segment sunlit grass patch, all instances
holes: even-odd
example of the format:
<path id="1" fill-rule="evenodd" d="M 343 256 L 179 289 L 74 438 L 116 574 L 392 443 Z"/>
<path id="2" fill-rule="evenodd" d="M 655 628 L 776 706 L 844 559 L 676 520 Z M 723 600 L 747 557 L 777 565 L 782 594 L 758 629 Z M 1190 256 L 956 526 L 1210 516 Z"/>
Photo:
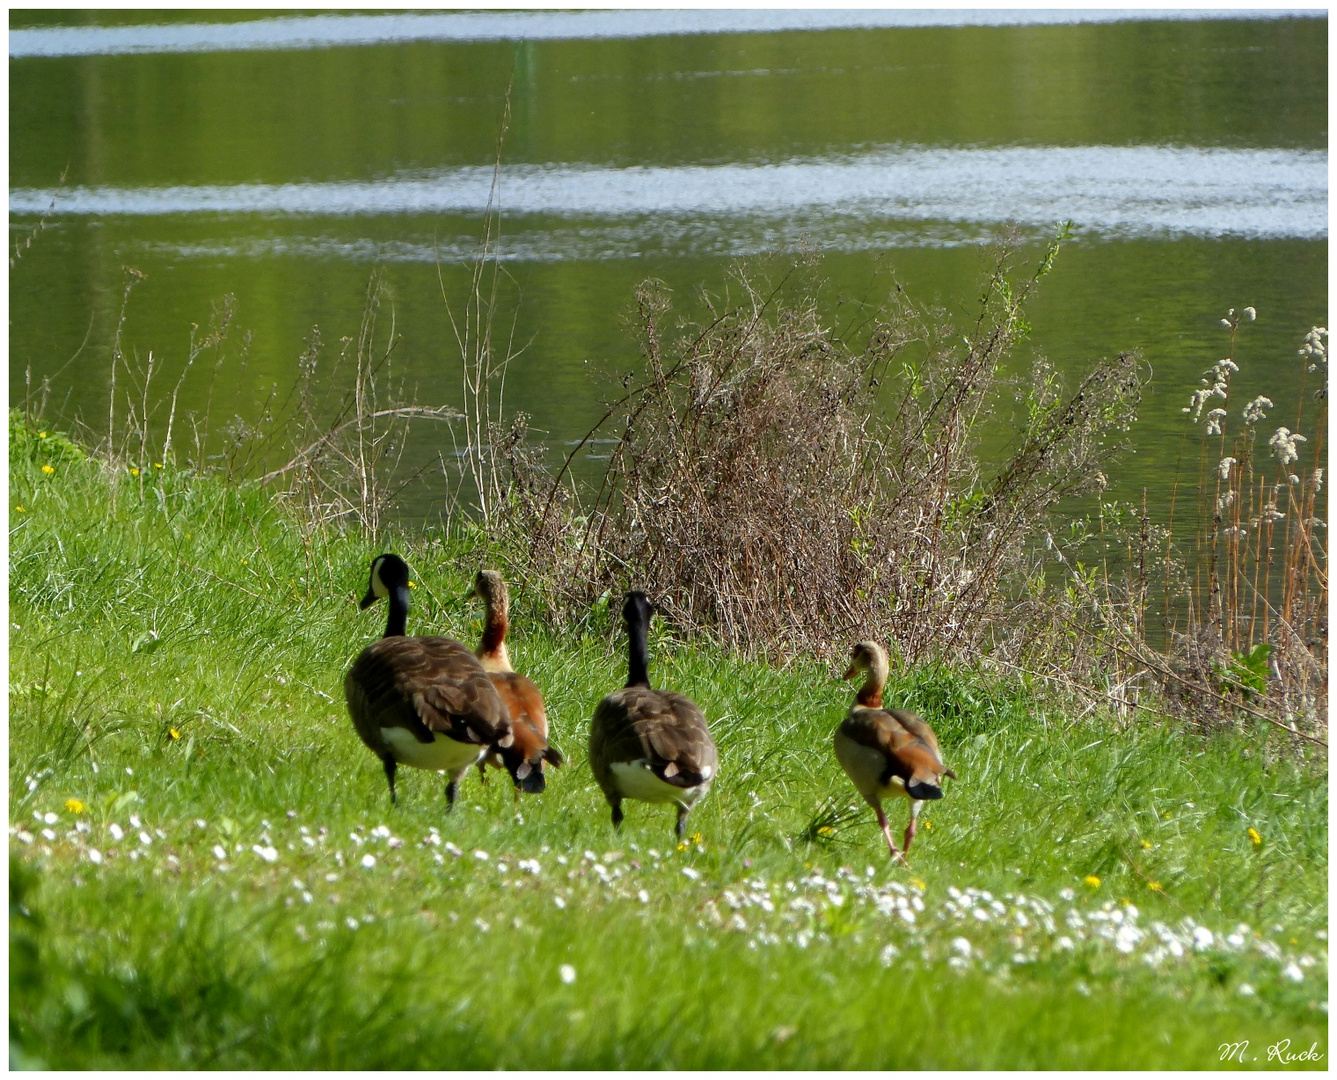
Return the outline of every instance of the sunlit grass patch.
<path id="1" fill-rule="evenodd" d="M 141 494 L 137 478 L 72 459 L 51 484 L 34 461 L 13 466 L 11 500 L 28 508 L 11 540 L 10 672 L 11 1030 L 17 1061 L 57 1067 L 298 1068 L 1214 1067 L 1222 1041 L 1327 1040 L 1326 778 L 1267 739 L 1203 738 L 1153 722 L 1121 724 L 1038 695 L 1022 681 L 943 667 L 894 672 L 887 694 L 922 712 L 942 736 L 943 756 L 961 778 L 931 810 L 906 869 L 890 865 L 875 824 L 833 758 L 829 736 L 848 706 L 848 687 L 815 661 L 777 669 L 662 637 L 654 641 L 656 679 L 700 702 L 720 744 L 722 772 L 680 846 L 667 815 L 634 806 L 616 833 L 583 756 L 593 704 L 625 678 L 625 656 L 612 630 L 555 636 L 516 621 L 511 656 L 545 691 L 554 741 L 570 758 L 542 796 L 517 799 L 508 784 L 468 777 L 456 812 L 448 815 L 441 777 L 407 769 L 392 809 L 379 765 L 352 733 L 340 691 L 347 663 L 381 628 L 355 608 L 372 549 L 351 534 L 303 531 L 264 492 L 161 469 Z M 474 640 L 476 611 L 463 599 L 480 553 L 459 537 L 393 536 L 419 581 L 409 628 Z"/>

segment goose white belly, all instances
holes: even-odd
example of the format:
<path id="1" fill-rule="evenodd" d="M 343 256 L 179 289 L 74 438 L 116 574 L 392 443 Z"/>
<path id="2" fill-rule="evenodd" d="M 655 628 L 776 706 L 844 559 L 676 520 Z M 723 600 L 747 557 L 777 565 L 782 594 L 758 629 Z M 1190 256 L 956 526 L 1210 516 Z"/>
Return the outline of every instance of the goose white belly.
<path id="1" fill-rule="evenodd" d="M 880 779 L 887 766 L 887 759 L 879 751 L 855 742 L 838 729 L 834 738 L 834 750 L 839 763 L 858 791 L 866 797 L 888 798 L 893 797 L 909 797 L 902 779 L 893 775 L 887 785 L 881 784 Z"/>
<path id="2" fill-rule="evenodd" d="M 407 729 L 400 727 L 384 728 L 380 730 L 384 743 L 391 751 L 396 761 L 402 764 L 430 770 L 442 770 L 452 774 L 462 772 L 475 763 L 483 756 L 487 748 L 483 744 L 463 743 L 437 732 L 432 743 L 420 743 Z"/>
<path id="3" fill-rule="evenodd" d="M 609 766 L 619 791 L 624 797 L 652 803 L 665 802 L 690 806 L 710 788 L 709 778 L 693 788 L 679 787 L 666 782 L 655 775 L 645 760 L 630 762 L 616 762 Z"/>

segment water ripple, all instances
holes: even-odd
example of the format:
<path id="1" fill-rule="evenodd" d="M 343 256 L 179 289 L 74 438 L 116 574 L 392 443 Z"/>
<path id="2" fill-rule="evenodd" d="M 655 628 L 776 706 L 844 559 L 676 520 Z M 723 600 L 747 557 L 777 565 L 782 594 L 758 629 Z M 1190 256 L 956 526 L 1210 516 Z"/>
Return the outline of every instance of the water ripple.
<path id="1" fill-rule="evenodd" d="M 1041 25 L 1156 20 L 1244 19 L 1323 16 L 1323 10 L 1041 10 L 681 10 L 417 13 L 280 17 L 231 23 L 29 28 L 9 31 L 10 59 L 65 56 L 307 49 L 340 46 L 384 45 L 417 41 L 455 42 L 637 38 L 673 35 L 922 27 Z"/>
<path id="2" fill-rule="evenodd" d="M 1009 221 L 1028 228 L 1047 228 L 1068 218 L 1086 233 L 1112 237 L 1173 236 L 1322 239 L 1327 236 L 1327 153 L 1322 151 L 1134 146 L 1109 147 L 900 148 L 850 157 L 775 163 L 616 168 L 582 165 L 513 165 L 501 170 L 498 206 L 522 230 L 529 214 L 592 223 L 596 231 L 614 224 L 626 235 L 616 248 L 635 247 L 636 236 L 659 230 L 694 238 L 691 247 L 726 241 L 732 232 L 772 234 L 781 243 L 800 234 L 820 245 L 871 231 L 946 224 L 958 234 Z M 57 191 L 19 188 L 10 192 L 11 215 L 39 215 L 55 200 L 55 216 L 259 215 L 309 217 L 475 215 L 487 204 L 494 173 L 489 167 L 465 167 L 426 174 L 399 175 L 375 181 L 145 187 L 79 187 Z"/>

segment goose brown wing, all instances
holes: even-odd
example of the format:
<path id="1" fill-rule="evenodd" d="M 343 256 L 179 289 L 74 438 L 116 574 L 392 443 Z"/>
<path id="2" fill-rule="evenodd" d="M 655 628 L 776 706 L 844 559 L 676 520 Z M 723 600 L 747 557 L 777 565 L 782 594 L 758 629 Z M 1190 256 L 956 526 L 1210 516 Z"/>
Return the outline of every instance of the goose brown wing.
<path id="1" fill-rule="evenodd" d="M 591 727 L 591 763 L 597 777 L 607 776 L 608 767 L 615 762 L 645 760 L 659 779 L 679 787 L 693 787 L 714 777 L 718 766 L 717 751 L 700 708 L 684 695 L 637 686 L 623 689 L 607 696 L 597 708 Z"/>
<path id="2" fill-rule="evenodd" d="M 718 764 L 717 751 L 701 709 L 694 702 L 682 695 L 670 692 L 659 692 L 663 703 L 659 711 L 642 724 L 643 738 L 650 744 L 652 769 L 666 781 L 686 787 L 694 786 L 714 777 Z"/>
<path id="3" fill-rule="evenodd" d="M 383 759 L 388 751 L 381 734 L 382 721 L 386 718 L 388 708 L 394 715 L 387 725 L 405 726 L 418 741 L 428 741 L 432 736 L 411 711 L 406 716 L 398 709 L 385 705 L 384 695 L 377 686 L 369 689 L 359 676 L 365 673 L 365 668 L 359 669 L 360 656 L 346 675 L 344 684 L 347 707 L 356 731 L 366 746 Z"/>
<path id="4" fill-rule="evenodd" d="M 909 715 L 916 725 L 932 734 L 931 729 L 913 714 L 900 710 L 872 709 L 857 707 L 850 711 L 840 729 L 850 740 L 880 752 L 888 764 L 880 780 L 885 785 L 894 776 L 909 784 L 916 782 L 939 788 L 942 775 L 946 772 L 936 749 L 936 737 L 930 743 L 902 721 L 900 716 Z"/>
<path id="5" fill-rule="evenodd" d="M 436 731 L 463 741 L 493 743 L 505 737 L 511 729 L 507 709 L 475 656 L 460 643 L 445 637 L 399 637 L 378 639 L 362 651 L 347 675 L 345 686 L 350 710 L 360 733 L 369 746 L 367 727 L 403 726 L 422 742 L 431 742 Z"/>
<path id="6" fill-rule="evenodd" d="M 641 699 L 650 692 L 644 687 L 630 687 L 611 693 L 601 700 L 592 717 L 589 736 L 589 757 L 592 773 L 606 794 L 615 790 L 611 769 L 613 763 L 638 760 L 644 756 L 645 751 L 635 725 L 635 717 L 641 712 Z"/>
<path id="7" fill-rule="evenodd" d="M 927 745 L 941 761 L 938 740 L 933 729 L 914 712 L 901 709 L 884 709 L 884 711 L 894 718 L 904 729 Z"/>
<path id="8" fill-rule="evenodd" d="M 548 729 L 545 706 L 540 692 L 535 684 L 527 677 L 513 672 L 489 672 L 488 677 L 498 691 L 508 710 L 513 727 L 523 725 L 529 728 L 541 743 L 546 744 Z M 517 730 L 516 735 L 517 741 L 521 736 Z"/>
<path id="9" fill-rule="evenodd" d="M 942 759 L 936 734 L 931 727 L 912 711 L 896 709 L 885 710 L 907 730 L 931 750 L 940 775 L 950 776 L 954 780 L 958 778 L 952 769 L 946 767 Z"/>
<path id="10" fill-rule="evenodd" d="M 511 722 L 512 745 L 502 757 L 517 769 L 523 761 L 540 769 L 543 761 L 556 765 L 565 763 L 562 754 L 548 743 L 548 728 L 545 708 L 541 694 L 533 682 L 526 677 L 514 672 L 489 672 L 488 676 L 507 708 Z"/>

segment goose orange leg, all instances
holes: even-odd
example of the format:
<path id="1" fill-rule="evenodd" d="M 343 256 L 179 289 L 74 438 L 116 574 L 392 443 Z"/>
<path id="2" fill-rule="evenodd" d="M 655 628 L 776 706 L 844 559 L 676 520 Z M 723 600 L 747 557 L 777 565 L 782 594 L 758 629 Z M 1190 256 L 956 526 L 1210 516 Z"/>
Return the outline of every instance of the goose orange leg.
<path id="1" fill-rule="evenodd" d="M 889 822 L 879 802 L 873 804 L 878 820 L 879 826 L 886 841 L 892 858 L 904 862 L 904 855 L 895 846 L 891 835 Z"/>
<path id="2" fill-rule="evenodd" d="M 913 839 L 917 831 L 917 825 L 916 820 L 920 809 L 921 803 L 917 800 L 912 800 L 910 808 L 910 817 L 904 835 L 904 851 L 907 855 Z"/>

